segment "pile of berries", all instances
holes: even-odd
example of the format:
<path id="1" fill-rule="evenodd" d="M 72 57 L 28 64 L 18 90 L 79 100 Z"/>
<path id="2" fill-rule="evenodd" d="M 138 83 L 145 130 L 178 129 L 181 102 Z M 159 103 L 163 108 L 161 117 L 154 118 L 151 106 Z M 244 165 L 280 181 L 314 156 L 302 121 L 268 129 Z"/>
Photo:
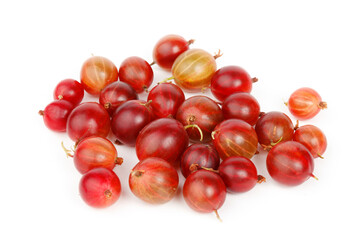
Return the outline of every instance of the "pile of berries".
<path id="1" fill-rule="evenodd" d="M 107 58 L 94 56 L 85 61 L 81 69 L 80 82 L 70 79 L 60 81 L 54 91 L 54 101 L 38 112 L 43 118 L 45 125 L 53 131 L 66 132 L 75 144 L 73 150 L 64 149 L 67 155 L 72 157 L 76 168 L 82 175 L 79 186 L 81 198 L 90 206 L 101 208 L 112 205 L 119 198 L 121 191 L 121 183 L 113 168 L 127 159 L 118 157 L 116 146 L 107 138 L 111 130 L 116 139 L 115 143 L 134 147 L 139 161 L 129 174 L 129 185 L 133 194 L 144 201 L 154 204 L 163 204 L 175 197 L 179 183 L 179 171 L 186 178 L 182 190 L 185 201 L 193 209 L 200 212 L 216 212 L 223 205 L 227 192 L 238 193 L 249 191 L 258 183 L 264 182 L 265 178 L 258 174 L 256 167 L 250 159 L 262 148 L 268 151 L 266 162 L 267 169 L 271 177 L 279 183 L 292 186 L 301 184 L 313 175 L 314 165 L 314 158 L 322 157 L 327 145 L 326 137 L 320 129 L 313 125 L 295 126 L 287 115 L 281 112 L 261 112 L 259 103 L 250 93 L 256 78 L 252 78 L 243 68 L 236 66 L 228 66 L 217 69 L 216 59 L 221 56 L 220 52 L 214 56 L 201 49 L 189 49 L 194 40 L 187 41 L 178 35 L 168 35 L 157 41 L 153 51 L 153 60 L 151 64 L 139 57 L 129 57 L 122 62 L 119 69 Z M 286 103 L 292 115 L 300 120 L 310 119 L 327 106 L 315 90 L 308 88 L 300 88 L 294 92 Z M 171 72 L 172 76 L 159 83 L 149 91 L 154 77 L 152 64 L 156 64 L 161 68 Z M 81 102 L 84 96 L 84 89 L 88 94 L 98 97 L 98 102 Z M 200 93 L 209 87 L 216 101 Z M 187 92 L 199 92 L 199 94 L 186 99 L 183 90 Z M 147 100 L 139 100 L 138 93 L 148 92 Z"/>

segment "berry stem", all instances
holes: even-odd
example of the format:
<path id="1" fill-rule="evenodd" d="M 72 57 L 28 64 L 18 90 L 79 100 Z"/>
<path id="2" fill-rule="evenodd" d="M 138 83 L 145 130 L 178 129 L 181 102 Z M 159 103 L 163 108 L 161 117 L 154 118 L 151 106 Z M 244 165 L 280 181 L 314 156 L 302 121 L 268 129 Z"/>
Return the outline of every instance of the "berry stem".
<path id="1" fill-rule="evenodd" d="M 162 81 L 158 82 L 158 84 L 165 83 L 166 83 L 171 80 L 176 79 L 174 78 L 176 77 L 172 76 L 168 78 L 167 78 Z"/>
<path id="2" fill-rule="evenodd" d="M 204 140 L 203 139 L 203 133 L 200 127 L 196 124 L 191 124 L 189 125 L 188 125 L 184 127 L 185 129 L 185 130 L 191 127 L 191 128 L 195 128 L 193 127 L 197 128 L 200 134 L 200 141 Z"/>
<path id="3" fill-rule="evenodd" d="M 108 102 L 104 104 L 104 108 L 107 109 L 109 109 L 111 107 L 111 103 L 109 102 Z"/>
<path id="4" fill-rule="evenodd" d="M 299 120 L 296 120 L 296 124 L 294 128 L 295 132 L 299 127 Z"/>
<path id="5" fill-rule="evenodd" d="M 196 41 L 194 39 L 190 39 L 187 43 L 189 44 L 187 45 L 190 45 L 194 43 Z"/>
<path id="6" fill-rule="evenodd" d="M 66 154 L 67 157 L 70 157 L 68 156 L 73 157 L 72 153 L 71 155 L 71 150 L 67 149 L 64 145 L 62 141 L 61 144 L 61 145 L 63 149 Z"/>
<path id="7" fill-rule="evenodd" d="M 115 160 L 115 164 L 120 165 L 123 163 L 123 158 L 119 157 L 118 156 Z"/>
<path id="8" fill-rule="evenodd" d="M 63 95 L 58 95 L 58 100 L 59 100 L 63 99 Z"/>
<path id="9" fill-rule="evenodd" d="M 215 60 L 223 55 L 223 53 L 221 53 L 220 48 L 217 53 L 216 52 L 214 56 L 213 56 Z"/>
<path id="10" fill-rule="evenodd" d="M 38 113 L 40 116 L 44 116 L 44 111 L 43 110 L 39 110 Z"/>
<path id="11" fill-rule="evenodd" d="M 318 107 L 321 109 L 326 109 L 327 107 L 327 103 L 322 101 L 318 104 Z"/>
<path id="12" fill-rule="evenodd" d="M 213 140 L 215 139 L 215 135 L 217 131 L 212 131 L 211 136 Z"/>
<path id="13" fill-rule="evenodd" d="M 153 60 L 150 64 L 151 67 L 153 65 L 157 63 L 154 61 Z"/>
<path id="14" fill-rule="evenodd" d="M 221 222 L 222 222 L 222 220 L 219 215 L 217 209 L 215 209 L 214 212 L 216 215 L 217 219 Z"/>
<path id="15" fill-rule="evenodd" d="M 260 183 L 258 184 L 265 182 L 266 182 L 266 178 L 264 176 L 260 175 L 258 175 L 257 178 L 258 178 L 257 183 Z"/>
<path id="16" fill-rule="evenodd" d="M 258 82 L 258 78 L 255 77 L 251 79 L 253 83 Z"/>
<path id="17" fill-rule="evenodd" d="M 310 176 L 311 177 L 312 177 L 317 180 L 319 180 L 315 175 L 311 173 Z"/>
<path id="18" fill-rule="evenodd" d="M 324 157 L 319 153 L 317 153 L 318 157 L 321 157 L 319 158 L 324 159 Z"/>
<path id="19" fill-rule="evenodd" d="M 150 103 L 151 105 L 152 100 L 147 101 L 149 102 L 143 103 L 138 103 L 141 105 L 147 107 L 149 107 Z"/>
<path id="20" fill-rule="evenodd" d="M 132 175 L 133 175 L 137 177 L 139 177 L 143 175 L 145 171 L 143 170 L 139 170 L 133 171 L 132 169 L 131 174 Z"/>
<path id="21" fill-rule="evenodd" d="M 119 140 L 117 139 L 113 142 L 118 145 L 123 145 L 123 143 Z"/>

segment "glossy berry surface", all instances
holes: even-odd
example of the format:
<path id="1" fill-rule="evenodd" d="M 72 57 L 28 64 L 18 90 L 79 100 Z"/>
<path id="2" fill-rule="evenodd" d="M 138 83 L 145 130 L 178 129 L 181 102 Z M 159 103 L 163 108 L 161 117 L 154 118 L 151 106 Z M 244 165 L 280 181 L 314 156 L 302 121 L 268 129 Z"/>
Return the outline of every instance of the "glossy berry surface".
<path id="1" fill-rule="evenodd" d="M 219 173 L 224 182 L 227 187 L 228 191 L 236 193 L 246 192 L 250 190 L 255 186 L 258 181 L 258 177 L 257 170 L 253 162 L 247 158 L 234 156 L 235 157 L 230 157 L 221 162 L 219 169 Z"/>
<path id="2" fill-rule="evenodd" d="M 169 201 L 175 197 L 179 182 L 178 174 L 175 168 L 168 162 L 162 159 L 153 157 L 155 158 L 148 158 L 144 160 L 139 162 L 132 170 L 129 176 L 129 185 L 131 190 L 133 194 L 144 201 L 154 204 L 161 204 L 165 203 Z"/>
<path id="3" fill-rule="evenodd" d="M 121 184 L 119 179 L 115 173 L 111 170 L 104 168 L 96 168 L 83 175 L 80 181 L 79 188 L 81 197 L 89 206 L 97 208 L 104 208 L 109 206 L 113 204 L 117 201 L 120 196 L 121 192 Z"/>
<path id="4" fill-rule="evenodd" d="M 75 166 L 80 173 L 83 174 L 87 172 L 92 169 L 101 167 L 106 168 L 112 170 L 116 164 L 121 164 L 123 160 L 117 156 L 117 151 L 115 147 L 108 139 L 101 137 L 96 136 L 92 136 L 84 139 L 80 141 L 76 147 L 73 157 L 74 162 Z"/>
<path id="5" fill-rule="evenodd" d="M 211 99 L 205 96 L 194 96 L 187 99 L 182 103 L 177 112 L 176 119 L 181 122 L 184 126 L 191 125 L 195 125 L 199 126 L 202 132 L 203 136 L 202 142 L 207 142 L 211 141 L 211 133 L 218 123 L 219 124 L 223 119 L 223 114 L 221 108 Z M 195 142 L 200 142 L 201 136 L 198 128 L 191 127 L 186 130 L 188 134 L 190 139 Z"/>
<path id="6" fill-rule="evenodd" d="M 153 115 L 151 107 L 149 107 L 149 104 L 142 100 L 131 100 L 124 103 L 116 109 L 111 121 L 111 127 L 112 131 L 119 141 L 124 144 L 131 146 L 135 146 L 137 136 L 138 136 L 140 131 L 149 123 L 153 120 Z"/>
<path id="7" fill-rule="evenodd" d="M 67 132 L 69 136 L 73 141 L 77 142 L 77 141 L 90 136 L 95 135 L 103 137 L 107 136 L 110 130 L 110 118 L 108 113 L 103 106 L 95 102 L 87 102 L 81 104 L 75 108 L 74 108 L 68 118 L 67 125 Z"/>
<path id="8" fill-rule="evenodd" d="M 313 157 L 313 158 L 322 157 L 327 147 L 327 140 L 325 134 L 317 127 L 313 125 L 305 125 L 296 129 L 295 134 L 294 132 L 293 140 L 302 144 L 309 150 Z"/>
<path id="9" fill-rule="evenodd" d="M 270 148 L 279 142 L 283 142 L 287 141 L 292 140 L 294 132 L 294 126 L 290 118 L 285 114 L 280 112 L 272 111 L 274 112 L 269 112 L 260 117 L 255 127 L 259 142 L 264 148 Z"/>
<path id="10" fill-rule="evenodd" d="M 53 94 L 54 100 L 65 100 L 73 104 L 74 107 L 78 105 L 82 100 L 84 96 L 84 89 L 82 85 L 77 81 L 73 79 L 65 79 L 60 82 L 57 85 L 54 90 Z"/>
<path id="11" fill-rule="evenodd" d="M 228 96 L 225 100 L 222 105 L 222 109 L 223 113 L 225 119 L 238 119 L 243 120 L 251 125 L 255 125 L 259 117 L 260 111 L 260 106 L 257 100 L 253 96 L 248 93 L 235 93 Z"/>
<path id="12" fill-rule="evenodd" d="M 255 130 L 249 124 L 242 120 L 236 119 L 228 119 L 217 125 L 212 134 L 214 139 L 213 138 L 213 143 L 216 149 L 219 154 L 221 159 L 225 159 L 232 156 L 242 156 L 250 159 L 255 154 L 257 150 L 258 140 Z"/>
<path id="13" fill-rule="evenodd" d="M 186 179 L 183 188 L 183 196 L 186 202 L 190 207 L 196 211 L 207 213 L 213 212 L 218 210 L 222 206 L 225 201 L 226 195 L 226 187 L 224 183 L 219 174 L 212 172 L 207 170 L 201 169 L 190 174 Z"/>
<path id="14" fill-rule="evenodd" d="M 227 66 L 221 68 L 216 71 L 211 80 L 211 92 L 218 100 L 222 101 L 226 99 L 230 95 L 237 92 L 245 92 L 250 93 L 252 89 L 252 83 L 258 80 L 254 78 L 251 78 L 249 74 L 242 68 L 237 66 Z"/>
<path id="15" fill-rule="evenodd" d="M 175 166 L 179 166 L 180 162 L 181 155 L 189 144 L 189 139 L 187 134 L 182 124 L 175 119 L 167 118 L 161 118 L 150 123 L 142 129 L 137 138 L 136 143 L 136 153 L 140 161 L 150 157 L 156 157 L 161 158 L 169 162 Z"/>
<path id="16" fill-rule="evenodd" d="M 128 58 L 123 61 L 119 69 L 119 80 L 128 84 L 138 93 L 140 93 L 149 88 L 153 81 L 153 71 L 151 67 L 148 62 L 143 59 L 139 57 L 134 56 Z"/>
<path id="17" fill-rule="evenodd" d="M 189 49 L 189 45 L 192 41 L 187 41 L 182 37 L 178 35 L 170 34 L 172 35 L 167 35 L 160 39 L 156 44 L 153 50 L 153 60 L 162 68 L 166 70 L 170 71 L 174 62 L 179 55 Z"/>
<path id="18" fill-rule="evenodd" d="M 189 49 L 177 57 L 172 67 L 172 73 L 176 83 L 179 86 L 184 90 L 190 92 L 199 92 L 205 88 L 209 87 L 212 77 L 215 72 L 217 67 L 215 59 L 212 55 L 205 51 L 200 49 Z"/>
<path id="19" fill-rule="evenodd" d="M 150 92 L 147 99 L 149 101 L 151 101 L 150 106 L 152 107 L 154 115 L 158 118 L 171 117 L 175 117 L 179 107 L 185 100 L 185 96 L 183 92 L 179 87 L 174 84 L 170 83 L 161 83 L 154 87 Z"/>
<path id="20" fill-rule="evenodd" d="M 123 103 L 130 100 L 134 100 L 138 99 L 138 96 L 135 90 L 129 85 L 125 83 L 120 81 L 116 81 L 108 85 L 103 89 L 102 89 L 100 93 L 99 100 L 100 104 L 103 105 L 110 115 L 112 115 L 116 108 L 120 106 Z"/>
<path id="21" fill-rule="evenodd" d="M 68 117 L 73 109 L 73 104 L 65 100 L 55 100 L 46 106 L 44 110 L 40 110 L 39 113 L 43 118 L 43 119 L 45 126 L 51 130 L 58 132 L 65 132 L 66 130 L 67 121 Z"/>
<path id="22" fill-rule="evenodd" d="M 100 94 L 101 90 L 109 84 L 118 80 L 118 72 L 116 67 L 114 63 L 107 58 L 98 56 L 94 56 L 86 60 L 83 65 L 81 71 L 80 77 L 81 83 L 85 91 L 92 95 L 96 96 Z"/>
<path id="23" fill-rule="evenodd" d="M 182 155 L 181 160 L 181 172 L 186 179 L 191 173 L 200 169 L 203 167 L 212 169 L 217 170 L 219 166 L 220 162 L 220 157 L 215 149 L 212 145 L 195 143 L 188 147 Z"/>
<path id="24" fill-rule="evenodd" d="M 299 143 L 294 141 L 289 141 L 280 143 L 273 147 L 269 152 L 267 156 L 266 163 L 267 169 L 271 177 L 278 182 L 285 185 L 293 186 L 298 185 L 306 181 L 309 177 L 313 177 L 313 173 L 314 167 L 313 158 L 311 154 L 306 147 Z"/>
<path id="25" fill-rule="evenodd" d="M 305 120 L 313 118 L 314 116 L 318 114 L 321 109 L 323 109 L 327 108 L 327 106 L 326 102 L 323 102 L 321 97 L 314 89 L 308 88 L 301 88 L 292 93 L 287 103 L 289 110 L 293 116 L 300 120 Z"/>

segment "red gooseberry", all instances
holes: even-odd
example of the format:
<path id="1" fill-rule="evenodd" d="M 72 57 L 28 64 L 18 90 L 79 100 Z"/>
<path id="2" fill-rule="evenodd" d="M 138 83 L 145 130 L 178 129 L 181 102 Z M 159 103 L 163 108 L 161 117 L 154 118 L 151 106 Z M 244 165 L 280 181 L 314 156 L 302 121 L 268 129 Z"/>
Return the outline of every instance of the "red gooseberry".
<path id="1" fill-rule="evenodd" d="M 65 79 L 58 83 L 54 90 L 53 94 L 54 100 L 63 100 L 61 99 L 68 101 L 73 104 L 74 107 L 78 105 L 82 100 L 84 96 L 84 90 L 82 85 L 78 81 L 71 79 Z"/>
<path id="2" fill-rule="evenodd" d="M 167 35 L 160 39 L 156 44 L 153 50 L 153 59 L 156 64 L 163 69 L 170 71 L 174 62 L 179 55 L 189 49 L 189 45 L 193 43 L 195 41 L 193 40 L 186 41 L 182 36 L 172 34 L 171 35 Z"/>
<path id="3" fill-rule="evenodd" d="M 140 93 L 149 88 L 153 81 L 153 71 L 151 67 L 148 62 L 143 59 L 139 57 L 134 56 L 128 58 L 123 61 L 119 69 L 119 80 L 128 84 L 138 93 Z"/>
<path id="4" fill-rule="evenodd" d="M 220 156 L 221 159 L 225 159 L 232 156 L 243 156 L 250 159 L 257 151 L 258 139 L 255 131 L 251 125 L 242 120 L 236 119 L 228 119 L 218 124 L 212 133 L 213 141 L 215 147 Z"/>
<path id="5" fill-rule="evenodd" d="M 51 130 L 59 132 L 65 132 L 66 130 L 67 121 L 68 117 L 73 109 L 73 104 L 65 100 L 55 100 L 46 106 L 44 110 L 39 110 L 39 115 L 43 116 L 43 118 L 45 126 Z"/>
<path id="6" fill-rule="evenodd" d="M 260 145 L 266 149 L 269 149 L 279 142 L 282 142 L 292 140 L 294 131 L 294 126 L 290 118 L 285 114 L 281 112 L 273 111 L 274 112 L 269 112 L 261 116 L 256 123 L 255 130 L 257 134 Z"/>
<path id="7" fill-rule="evenodd" d="M 198 92 L 210 86 L 211 78 L 215 72 L 217 67 L 215 59 L 221 55 L 213 56 L 207 52 L 201 49 L 189 49 L 177 57 L 172 67 L 172 73 L 176 83 L 179 86 L 184 90 L 190 92 Z"/>
<path id="8" fill-rule="evenodd" d="M 111 127 L 112 131 L 119 141 L 124 144 L 131 146 L 135 146 L 137 136 L 138 136 L 140 131 L 149 123 L 153 120 L 153 115 L 151 107 L 150 108 L 149 103 L 142 100 L 131 100 L 124 103 L 118 107 L 113 115 L 111 122 Z"/>
<path id="9" fill-rule="evenodd" d="M 206 213 L 215 212 L 218 218 L 220 219 L 217 210 L 222 206 L 225 201 L 226 195 L 226 187 L 221 177 L 217 173 L 203 169 L 201 169 L 190 174 L 186 179 L 183 188 L 183 196 L 186 202 L 190 207 L 196 211 Z"/>
<path id="10" fill-rule="evenodd" d="M 273 147 L 269 152 L 267 156 L 266 163 L 267 169 L 271 177 L 278 182 L 285 185 L 293 186 L 298 185 L 306 181 L 310 176 L 315 178 L 313 174 L 314 166 L 313 158 L 311 154 L 307 149 L 307 148 L 300 143 L 293 141 L 288 141 L 286 142 L 280 143 Z"/>
<path id="11" fill-rule="evenodd" d="M 253 96 L 248 93 L 238 92 L 240 93 L 235 93 L 228 96 L 222 104 L 222 108 L 223 114 L 225 119 L 231 119 L 233 118 L 243 120 L 251 125 L 255 125 L 259 117 L 260 113 L 260 106 L 257 100 Z"/>
<path id="12" fill-rule="evenodd" d="M 135 90 L 129 85 L 124 82 L 118 81 L 117 81 L 108 85 L 103 89 L 102 89 L 100 93 L 99 100 L 100 104 L 103 105 L 110 115 L 112 115 L 116 108 L 120 106 L 123 103 L 129 100 L 134 100 L 138 99 L 138 96 Z"/>
<path id="13" fill-rule="evenodd" d="M 185 126 L 192 125 L 197 125 L 201 130 L 201 132 L 197 129 L 191 127 L 187 128 L 187 132 L 191 140 L 197 142 L 201 141 L 201 133 L 203 136 L 202 142 L 207 142 L 211 141 L 211 133 L 218 123 L 219 124 L 223 119 L 222 109 L 211 99 L 205 96 L 194 96 L 185 100 L 180 106 L 177 113 L 176 118 L 179 121 Z"/>
<path id="14" fill-rule="evenodd" d="M 112 170 L 116 164 L 122 164 L 123 160 L 122 158 L 117 156 L 117 151 L 114 145 L 107 139 L 102 137 L 96 136 L 90 136 L 82 140 L 77 144 L 73 156 L 68 150 L 63 147 L 68 156 L 73 157 L 74 163 L 77 170 L 82 174 L 87 172 L 92 169 L 101 167 L 106 168 Z"/>
<path id="15" fill-rule="evenodd" d="M 136 141 L 136 153 L 140 161 L 150 157 L 156 157 L 161 158 L 169 162 L 175 166 L 179 166 L 181 154 L 182 154 L 188 145 L 189 139 L 184 127 L 181 123 L 174 119 L 168 118 L 162 118 L 151 122 L 142 129 L 139 134 Z"/>
<path id="16" fill-rule="evenodd" d="M 251 78 L 249 74 L 242 68 L 237 66 L 226 66 L 218 69 L 212 77 L 211 82 L 211 92 L 218 100 L 222 101 L 226 99 L 230 95 L 237 92 L 245 92 L 250 93 L 252 89 L 252 83 L 257 82 L 257 78 Z"/>
<path id="17" fill-rule="evenodd" d="M 220 164 L 219 169 L 219 173 L 225 184 L 230 192 L 239 193 L 246 192 L 250 190 L 258 183 L 265 182 L 265 178 L 262 176 L 257 174 L 257 170 L 253 162 L 247 158 L 243 157 L 233 156 L 235 157 L 230 157 L 226 159 Z"/>
<path id="18" fill-rule="evenodd" d="M 326 109 L 327 107 L 327 103 L 322 101 L 322 99 L 320 95 L 313 89 L 304 87 L 299 89 L 292 93 L 288 101 L 287 105 L 291 114 L 300 120 L 305 120 L 313 118 L 314 116 L 318 114 L 321 109 Z"/>
<path id="19" fill-rule="evenodd" d="M 129 185 L 131 190 L 133 194 L 144 201 L 154 204 L 162 204 L 167 202 L 174 198 L 178 187 L 179 181 L 178 173 L 174 167 L 168 162 L 160 158 L 151 157 L 141 161 L 133 168 L 129 176 Z"/>
<path id="20" fill-rule="evenodd" d="M 87 102 L 81 104 L 75 108 L 73 110 L 69 116 L 67 122 L 67 132 L 69 136 L 72 140 L 76 142 L 86 137 L 94 135 L 105 137 L 107 136 L 110 130 L 110 118 L 108 113 L 103 106 L 95 102 Z"/>
<path id="21" fill-rule="evenodd" d="M 293 140 L 302 144 L 308 149 L 314 158 L 320 157 L 321 158 L 327 147 L 327 140 L 325 134 L 317 127 L 313 125 L 305 125 L 296 129 L 293 138 Z"/>
<path id="22" fill-rule="evenodd" d="M 85 61 L 82 67 L 80 77 L 81 83 L 84 87 L 85 91 L 92 95 L 99 95 L 102 89 L 109 84 L 118 80 L 118 72 L 116 67 L 113 62 L 108 59 L 104 57 L 97 56 L 93 56 Z"/>
<path id="23" fill-rule="evenodd" d="M 113 204 L 117 201 L 120 196 L 121 192 L 121 184 L 119 179 L 113 171 L 106 168 L 96 168 L 91 170 L 82 176 L 79 186 L 80 194 L 82 198 L 89 206 L 97 208 L 104 208 L 109 206 Z"/>
<path id="24" fill-rule="evenodd" d="M 185 96 L 183 92 L 179 87 L 172 83 L 165 82 L 160 84 L 159 84 L 152 89 L 149 94 L 147 99 L 150 103 L 151 100 L 150 106 L 152 107 L 154 115 L 158 118 L 169 117 L 175 117 L 179 107 L 185 100 Z"/>
<path id="25" fill-rule="evenodd" d="M 203 144 L 195 143 L 190 146 L 186 149 L 182 155 L 181 160 L 181 171 L 185 179 L 191 173 L 197 170 L 204 168 L 210 168 L 216 170 L 218 169 L 220 162 L 220 158 L 217 152 L 213 146 L 208 144 Z"/>

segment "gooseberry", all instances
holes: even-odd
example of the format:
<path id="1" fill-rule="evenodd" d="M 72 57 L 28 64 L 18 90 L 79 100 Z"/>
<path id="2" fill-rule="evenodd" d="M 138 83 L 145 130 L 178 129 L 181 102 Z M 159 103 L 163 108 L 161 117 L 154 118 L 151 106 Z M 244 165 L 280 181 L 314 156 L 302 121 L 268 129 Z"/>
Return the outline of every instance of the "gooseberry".
<path id="1" fill-rule="evenodd" d="M 314 116 L 318 114 L 320 110 L 328 108 L 327 107 L 327 103 L 322 101 L 321 97 L 315 90 L 310 88 L 305 87 L 299 89 L 292 93 L 288 101 L 287 105 L 291 114 L 300 120 L 305 120 L 313 118 Z"/>
<path id="2" fill-rule="evenodd" d="M 149 88 L 153 81 L 153 71 L 149 63 L 143 59 L 139 57 L 134 56 L 128 58 L 123 61 L 119 69 L 119 80 L 128 84 L 138 93 L 140 93 Z"/>
<path id="3" fill-rule="evenodd" d="M 302 144 L 309 150 L 313 157 L 314 158 L 320 157 L 321 158 L 327 147 L 327 140 L 325 134 L 317 127 L 313 125 L 305 125 L 296 129 L 293 138 L 293 140 Z"/>
<path id="4" fill-rule="evenodd" d="M 46 106 L 44 110 L 41 110 L 38 112 L 43 118 L 45 126 L 51 130 L 59 132 L 65 132 L 66 130 L 67 120 L 70 114 L 73 109 L 73 104 L 65 100 L 55 100 Z"/>
<path id="5" fill-rule="evenodd" d="M 82 176 L 79 186 L 80 194 L 82 198 L 89 206 L 97 208 L 104 208 L 109 206 L 113 204 L 117 201 L 120 196 L 121 192 L 121 184 L 119 179 L 113 171 L 106 168 L 96 168 L 91 170 Z"/>
<path id="6" fill-rule="evenodd" d="M 131 172 L 129 176 L 129 185 L 131 190 L 134 195 L 143 200 L 150 203 L 155 204 L 162 204 L 167 202 L 174 198 L 178 187 L 179 181 L 178 173 L 174 167 L 168 162 L 160 158 L 152 157 L 141 161 L 135 165 Z"/>
<path id="7" fill-rule="evenodd" d="M 109 84 L 118 80 L 118 72 L 116 67 L 113 62 L 108 59 L 104 57 L 97 56 L 93 56 L 85 61 L 82 67 L 80 77 L 81 83 L 85 90 L 87 92 L 92 95 L 99 95 L 102 89 Z"/>
<path id="8" fill-rule="evenodd" d="M 74 107 L 78 105 L 82 100 L 84 96 L 84 89 L 82 85 L 78 81 L 71 79 L 65 79 L 60 82 L 57 85 L 54 90 L 53 94 L 54 100 L 66 100 L 73 104 Z"/>

